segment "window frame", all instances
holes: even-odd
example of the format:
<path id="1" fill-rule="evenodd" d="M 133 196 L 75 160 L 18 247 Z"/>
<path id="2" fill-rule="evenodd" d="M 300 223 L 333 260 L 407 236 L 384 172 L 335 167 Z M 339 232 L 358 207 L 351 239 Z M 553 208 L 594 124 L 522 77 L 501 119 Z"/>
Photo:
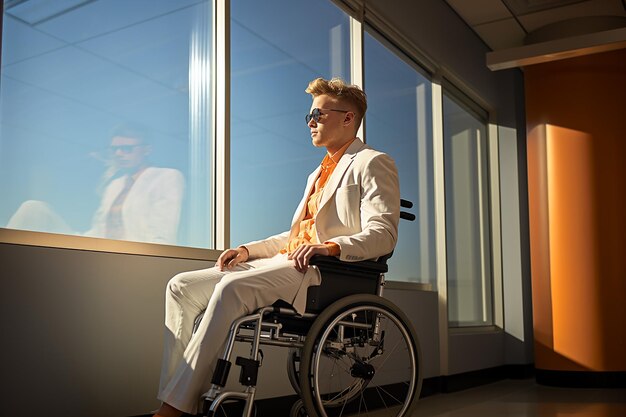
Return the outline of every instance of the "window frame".
<path id="1" fill-rule="evenodd" d="M 449 73 L 445 73 L 441 78 L 441 88 L 442 107 L 444 94 L 486 126 L 486 143 L 487 185 L 488 213 L 490 246 L 489 244 L 491 292 L 491 323 L 482 325 L 455 325 L 447 320 L 447 294 L 445 310 L 446 322 L 450 330 L 482 332 L 486 329 L 496 328 L 500 329 L 504 327 L 502 239 L 499 153 L 497 115 L 495 110 L 462 82 Z M 445 222 L 445 205 L 441 220 Z M 446 295 L 447 293 L 447 276 L 446 278 Z"/>
<path id="2" fill-rule="evenodd" d="M 14 229 L 0 228 L 0 244 L 13 244 L 38 247 L 129 254 L 195 260 L 205 260 L 216 261 L 221 252 L 220 245 L 228 245 L 229 218 L 228 213 L 229 204 L 228 191 L 229 169 L 227 156 L 229 156 L 229 110 L 228 101 L 230 96 L 226 82 L 219 86 L 215 81 L 219 76 L 228 82 L 230 78 L 230 38 L 224 35 L 229 29 L 229 20 L 224 18 L 229 16 L 230 0 L 212 0 L 212 31 L 213 55 L 211 71 L 214 88 L 211 95 L 214 121 L 211 141 L 212 149 L 210 164 L 212 168 L 211 219 L 211 248 L 202 248 L 131 241 Z M 0 2 L 0 69 L 1 67 L 3 36 L 4 2 Z"/>
<path id="3" fill-rule="evenodd" d="M 363 52 L 365 31 L 389 48 L 401 59 L 432 82 L 433 113 L 432 117 L 435 190 L 435 242 L 438 292 L 446 293 L 447 272 L 445 266 L 445 209 L 443 219 L 440 214 L 445 207 L 445 198 L 441 195 L 443 184 L 437 183 L 443 180 L 442 174 L 443 152 L 438 146 L 442 138 L 443 123 L 441 111 L 443 91 L 453 91 L 470 110 L 488 120 L 489 167 L 492 267 L 495 324 L 501 324 L 501 250 L 499 212 L 499 177 L 496 116 L 492 108 L 459 79 L 438 64 L 374 11 L 366 7 L 363 1 L 352 0 L 330 0 L 350 17 L 351 27 L 351 82 L 364 87 L 364 67 Z M 213 51 L 214 55 L 212 75 L 215 88 L 212 95 L 214 114 L 211 163 L 213 171 L 212 210 L 212 249 L 135 242 L 0 228 L 0 243 L 130 254 L 187 259 L 216 260 L 222 249 L 230 246 L 230 4 L 230 0 L 213 0 Z M 2 48 L 3 3 L 0 3 L 0 61 Z M 364 119 L 361 136 L 367 142 Z"/>
<path id="4" fill-rule="evenodd" d="M 487 245 L 486 252 L 482 252 L 483 248 L 481 246 L 481 262 L 486 257 L 489 264 L 489 272 L 485 275 L 481 277 L 483 284 L 488 281 L 489 287 L 487 291 L 483 291 L 483 308 L 489 322 L 484 324 L 463 324 L 463 322 L 452 321 L 448 320 L 448 325 L 450 329 L 467 328 L 480 328 L 493 326 L 494 318 L 494 292 L 493 255 L 494 249 L 491 240 L 493 233 L 493 216 L 491 204 L 492 199 L 492 195 L 489 178 L 487 178 L 487 188 L 482 190 L 482 193 L 486 193 L 487 207 L 482 208 L 487 210 L 486 217 L 487 224 L 485 226 L 489 235 L 489 245 Z M 491 157 L 489 149 L 489 135 L 490 135 L 488 118 L 489 114 L 457 87 L 444 78 L 442 93 L 442 97 L 446 97 L 477 120 L 480 124 L 485 126 L 485 130 L 486 134 L 485 143 L 487 150 L 486 155 L 481 156 L 486 160 L 482 163 L 486 165 L 487 174 L 490 178 L 491 168 Z M 445 129 L 445 115 L 442 120 Z M 482 184 L 479 177 L 479 186 Z M 480 222 L 484 221 L 481 216 Z M 484 194 L 478 197 L 483 198 Z M 450 276 L 447 277 L 449 282 Z"/>

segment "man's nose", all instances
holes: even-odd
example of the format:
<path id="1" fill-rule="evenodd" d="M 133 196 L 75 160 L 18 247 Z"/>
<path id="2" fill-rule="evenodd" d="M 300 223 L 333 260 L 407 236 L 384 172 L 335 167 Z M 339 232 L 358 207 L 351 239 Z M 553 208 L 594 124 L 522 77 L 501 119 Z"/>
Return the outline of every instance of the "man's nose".
<path id="1" fill-rule="evenodd" d="M 316 127 L 317 125 L 317 121 L 316 123 L 315 119 L 311 118 L 311 119 L 308 123 L 307 125 L 310 127 Z"/>

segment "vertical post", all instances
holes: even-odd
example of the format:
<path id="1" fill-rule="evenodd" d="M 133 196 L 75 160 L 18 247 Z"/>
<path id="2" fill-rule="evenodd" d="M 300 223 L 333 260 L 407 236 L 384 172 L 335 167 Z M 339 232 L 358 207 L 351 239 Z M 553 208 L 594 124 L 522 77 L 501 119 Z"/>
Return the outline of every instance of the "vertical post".
<path id="1" fill-rule="evenodd" d="M 443 93 L 442 84 L 443 78 L 440 72 L 433 75 L 432 94 L 433 138 L 434 197 L 435 201 L 435 226 L 438 308 L 440 359 L 440 375 L 448 375 L 448 314 L 447 291 L 447 268 L 445 199 L 444 164 L 444 153 L 443 144 L 444 140 L 443 127 Z"/>
<path id="2" fill-rule="evenodd" d="M 212 206 L 214 212 L 212 229 L 214 233 L 213 247 L 217 249 L 224 249 L 230 246 L 230 0 L 214 0 L 214 24 L 213 85 L 215 89 L 214 100 L 214 132 L 213 136 L 214 146 L 214 200 Z"/>
<path id="3" fill-rule="evenodd" d="M 357 19 L 350 17 L 350 41 L 351 49 L 350 53 L 351 59 L 351 78 L 350 82 L 364 89 L 363 54 L 363 9 L 361 9 L 359 18 Z M 356 135 L 365 141 L 365 117 Z"/>

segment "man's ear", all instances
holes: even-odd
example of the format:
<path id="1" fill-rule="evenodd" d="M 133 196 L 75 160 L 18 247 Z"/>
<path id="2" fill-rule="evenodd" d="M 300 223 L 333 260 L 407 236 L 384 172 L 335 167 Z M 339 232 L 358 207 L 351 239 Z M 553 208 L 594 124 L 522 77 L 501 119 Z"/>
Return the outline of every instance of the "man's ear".
<path id="1" fill-rule="evenodd" d="M 345 114 L 345 115 L 343 123 L 346 127 L 354 123 L 355 117 L 355 113 L 351 111 L 350 111 Z"/>

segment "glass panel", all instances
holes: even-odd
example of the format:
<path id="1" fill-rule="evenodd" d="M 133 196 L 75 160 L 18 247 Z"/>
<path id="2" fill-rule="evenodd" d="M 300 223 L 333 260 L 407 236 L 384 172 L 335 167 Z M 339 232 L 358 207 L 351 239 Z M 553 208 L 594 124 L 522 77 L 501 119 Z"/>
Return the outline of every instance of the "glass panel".
<path id="1" fill-rule="evenodd" d="M 349 17 L 329 1 L 316 2 L 314 8 L 310 3 L 279 0 L 256 2 L 233 0 L 231 4 L 232 63 L 231 136 L 231 241 L 233 246 L 288 230 L 294 212 L 304 190 L 308 174 L 314 170 L 324 157 L 325 149 L 312 146 L 309 130 L 303 118 L 310 108 L 311 96 L 303 92 L 313 78 L 339 76 L 349 81 L 350 74 Z"/>
<path id="2" fill-rule="evenodd" d="M 451 326 L 471 326 L 492 324 L 492 286 L 489 208 L 489 195 L 486 124 L 444 93 L 443 104 L 444 126 L 444 147 L 447 257 L 449 322 Z"/>
<path id="3" fill-rule="evenodd" d="M 402 198 L 412 201 L 414 205 L 410 212 L 416 214 L 416 221 L 412 222 L 401 220 L 399 230 L 399 240 L 390 264 L 389 280 L 429 283 L 436 289 L 436 269 L 434 215 L 433 162 L 432 137 L 432 90 L 430 81 L 373 37 L 366 33 L 364 47 L 365 69 L 365 85 L 368 98 L 368 109 L 366 119 L 367 143 L 375 148 L 388 153 L 395 159 L 399 172 Z"/>
<path id="4" fill-rule="evenodd" d="M 76 235 L 207 248 L 211 246 L 210 202 L 211 178 L 211 89 L 212 2 L 195 0 L 139 0 L 129 1 L 30 0 L 21 2 L 5 1 L 4 10 L 0 104 L 0 221 L 1 227 Z"/>

